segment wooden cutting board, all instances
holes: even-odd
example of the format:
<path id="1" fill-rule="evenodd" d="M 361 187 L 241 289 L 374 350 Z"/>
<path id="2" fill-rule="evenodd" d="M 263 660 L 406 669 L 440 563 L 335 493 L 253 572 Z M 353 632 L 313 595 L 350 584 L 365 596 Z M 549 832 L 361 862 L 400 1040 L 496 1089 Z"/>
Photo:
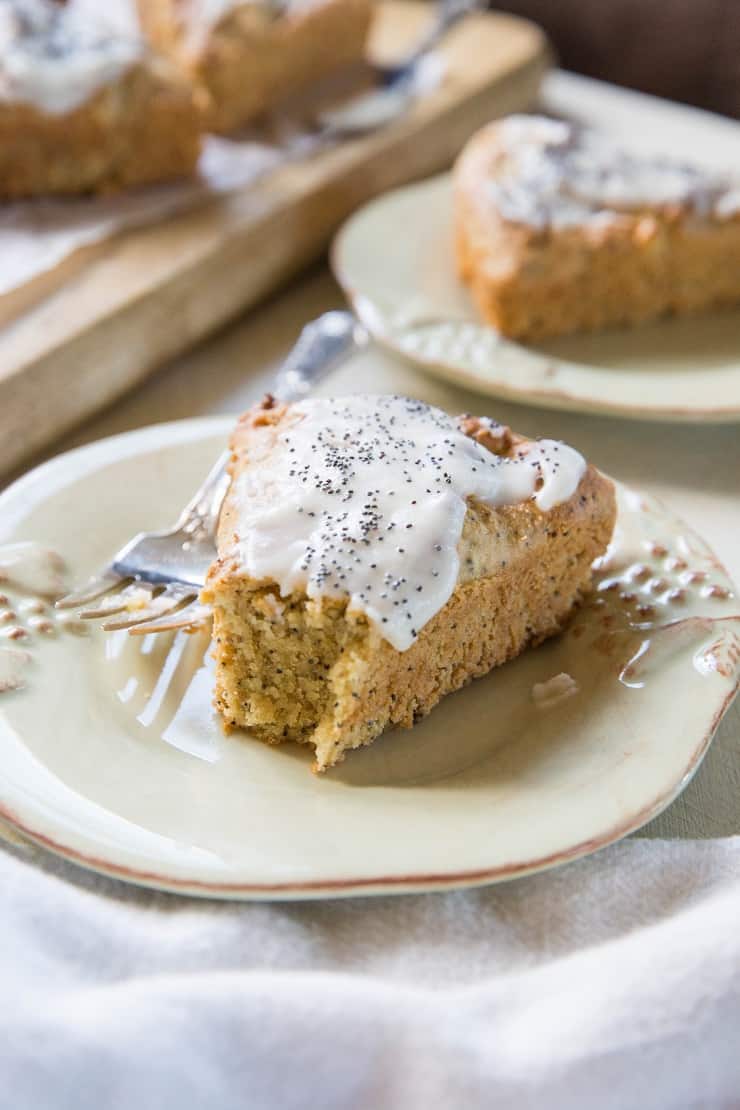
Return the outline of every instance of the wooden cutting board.
<path id="1" fill-rule="evenodd" d="M 468 137 L 492 117 L 526 108 L 534 99 L 550 58 L 547 41 L 537 26 L 513 16 L 485 13 L 472 16 L 450 33 L 441 49 L 445 64 L 445 80 L 392 126 L 271 172 L 248 189 L 152 227 L 123 233 L 89 254 L 72 258 L 45 280 L 42 298 L 24 311 L 0 331 L 0 471 L 7 471 L 139 382 L 160 365 L 265 296 L 319 256 L 342 221 L 362 203 L 385 190 L 447 167 Z M 420 33 L 430 15 L 430 5 L 413 0 L 381 1 L 371 46 L 374 58 L 398 58 Z"/>

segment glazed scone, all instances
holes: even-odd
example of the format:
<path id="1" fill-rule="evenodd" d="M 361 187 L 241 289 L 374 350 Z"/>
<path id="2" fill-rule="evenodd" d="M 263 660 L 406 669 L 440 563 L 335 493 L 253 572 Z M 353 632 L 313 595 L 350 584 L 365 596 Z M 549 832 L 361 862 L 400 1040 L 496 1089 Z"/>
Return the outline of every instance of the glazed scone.
<path id="1" fill-rule="evenodd" d="M 50 0 L 2 0 L 0 7 L 0 197 L 5 200 L 42 195 L 104 192 L 193 173 L 199 156 L 202 121 L 200 97 L 167 59 L 153 56 L 141 38 L 117 34 L 104 23 L 97 23 L 87 4 L 83 10 L 72 0 L 63 5 Z"/>
<path id="2" fill-rule="evenodd" d="M 268 401 L 243 415 L 232 437 L 231 483 L 220 521 L 217 560 L 211 568 L 202 597 L 213 609 L 217 707 L 226 726 L 248 728 L 252 736 L 274 744 L 290 739 L 315 746 L 315 769 L 322 771 L 342 759 L 347 750 L 370 743 L 391 725 L 410 727 L 445 695 L 559 631 L 590 586 L 592 561 L 604 552 L 614 529 L 615 502 L 612 484 L 563 443 L 525 440 L 488 420 L 455 417 L 408 398 L 359 396 L 279 406 Z"/>
<path id="3" fill-rule="evenodd" d="M 257 0 L 137 0 L 143 29 L 152 42 L 179 64 L 191 79 L 208 91 L 207 129 L 220 133 L 230 133 L 247 124 L 293 92 L 363 60 L 372 14 L 372 0 Z"/>
<path id="4" fill-rule="evenodd" d="M 461 153 L 454 170 L 454 216 L 457 268 L 483 318 L 507 337 L 530 339 L 615 325 L 631 325 L 669 313 L 689 313 L 740 301 L 740 184 L 676 162 L 627 155 L 605 136 L 572 124 L 539 117 L 514 116 L 488 126 L 474 136 Z"/>

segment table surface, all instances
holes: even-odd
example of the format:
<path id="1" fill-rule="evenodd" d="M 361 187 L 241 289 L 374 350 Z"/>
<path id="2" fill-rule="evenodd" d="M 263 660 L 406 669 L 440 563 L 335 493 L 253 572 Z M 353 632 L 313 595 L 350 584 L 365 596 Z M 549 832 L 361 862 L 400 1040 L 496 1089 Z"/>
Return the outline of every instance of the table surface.
<path id="1" fill-rule="evenodd" d="M 494 401 L 438 381 L 376 349 L 360 353 L 330 377 L 322 392 L 405 392 L 453 411 L 485 411 L 527 435 L 560 438 L 576 446 L 597 466 L 618 479 L 660 497 L 710 543 L 736 582 L 740 584 L 740 430 L 737 425 L 697 426 L 654 424 L 553 411 Z M 48 454 L 148 424 L 195 416 L 239 412 L 268 389 L 273 372 L 305 323 L 325 310 L 343 305 L 342 295 L 326 268 L 322 266 L 257 310 L 166 367 L 136 391 L 56 445 Z M 703 765 L 683 795 L 639 834 L 672 838 L 726 836 L 740 833 L 740 698 L 723 721 Z M 610 120 L 639 108 L 640 95 L 557 71 L 546 79 L 540 99 L 544 110 L 608 125 Z"/>

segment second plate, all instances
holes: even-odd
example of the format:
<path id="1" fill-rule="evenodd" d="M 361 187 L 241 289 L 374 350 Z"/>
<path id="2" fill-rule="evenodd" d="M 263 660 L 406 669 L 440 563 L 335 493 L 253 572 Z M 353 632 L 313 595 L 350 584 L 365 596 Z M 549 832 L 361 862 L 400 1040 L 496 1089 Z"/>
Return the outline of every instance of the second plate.
<path id="1" fill-rule="evenodd" d="M 378 341 L 432 373 L 484 394 L 544 407 L 661 421 L 728 422 L 740 420 L 740 309 L 689 318 L 665 319 L 630 330 L 615 330 L 564 337 L 531 347 L 503 339 L 494 329 L 481 323 L 466 291 L 457 278 L 453 253 L 451 176 L 447 174 L 387 194 L 358 211 L 338 234 L 331 254 L 334 272 L 356 312 Z"/>
<path id="2" fill-rule="evenodd" d="M 17 665 L 26 687 L 0 693 L 0 816 L 24 835 L 79 864 L 135 883 L 209 897 L 286 899 L 437 890 L 493 882 L 560 864 L 597 850 L 646 824 L 680 792 L 696 769 L 740 679 L 740 613 L 732 584 L 705 543 L 657 503 L 620 486 L 618 525 L 609 555 L 598 568 L 595 593 L 563 633 L 449 697 L 413 729 L 391 732 L 322 777 L 310 774 L 311 751 L 289 743 L 273 749 L 244 733 L 224 734 L 212 708 L 213 676 L 208 634 L 129 638 L 125 632 L 80 636 L 57 624 L 47 603 L 25 595 L 41 585 L 3 584 L 20 626 L 0 622 L 0 656 Z M 30 473 L 0 495 L 0 545 L 32 541 L 65 557 L 69 584 L 84 578 L 136 530 L 167 526 L 223 448 L 234 418 L 162 424 L 79 448 Z M 564 672 L 572 678 L 572 697 L 538 704 L 533 688 Z M 34 571 L 33 546 L 15 575 Z"/>

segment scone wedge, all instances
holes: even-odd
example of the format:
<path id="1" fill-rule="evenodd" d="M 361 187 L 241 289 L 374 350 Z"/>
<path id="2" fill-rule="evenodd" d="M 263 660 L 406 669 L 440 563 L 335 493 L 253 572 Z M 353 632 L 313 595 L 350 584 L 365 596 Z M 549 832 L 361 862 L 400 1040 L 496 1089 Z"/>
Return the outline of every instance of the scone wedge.
<path id="1" fill-rule="evenodd" d="M 208 94 L 207 130 L 228 134 L 241 128 L 300 89 L 362 61 L 373 12 L 372 0 L 314 0 L 310 3 L 280 3 L 269 0 L 226 0 L 212 4 L 183 4 L 178 0 L 137 0 L 142 26 L 153 45 L 166 54 Z"/>
<path id="2" fill-rule="evenodd" d="M 119 34 L 97 17 L 90 6 L 44 0 L 6 0 L 0 7 L 0 199 L 9 200 L 45 195 L 108 192 L 194 173 L 199 155 L 202 127 L 202 97 L 167 59 L 153 55 L 138 37 Z"/>
<path id="3" fill-rule="evenodd" d="M 220 522 L 218 552 L 202 596 L 213 608 L 217 707 L 227 728 L 247 728 L 250 735 L 273 744 L 291 740 L 314 745 L 316 770 L 322 771 L 393 726 L 410 727 L 444 696 L 562 629 L 573 609 L 590 589 L 592 562 L 607 549 L 616 516 L 613 485 L 570 448 L 550 441 L 529 441 L 486 419 L 456 418 L 408 398 L 366 396 L 278 405 L 269 400 L 243 415 L 232 437 L 231 483 Z"/>
<path id="4" fill-rule="evenodd" d="M 515 116 L 493 123 L 476 134 L 462 151 L 454 171 L 454 217 L 457 268 L 483 318 L 506 336 L 528 340 L 619 325 L 632 325 L 667 314 L 685 314 L 740 302 L 740 180 L 713 174 L 676 160 L 628 155 L 612 140 L 586 128 L 545 118 Z"/>

